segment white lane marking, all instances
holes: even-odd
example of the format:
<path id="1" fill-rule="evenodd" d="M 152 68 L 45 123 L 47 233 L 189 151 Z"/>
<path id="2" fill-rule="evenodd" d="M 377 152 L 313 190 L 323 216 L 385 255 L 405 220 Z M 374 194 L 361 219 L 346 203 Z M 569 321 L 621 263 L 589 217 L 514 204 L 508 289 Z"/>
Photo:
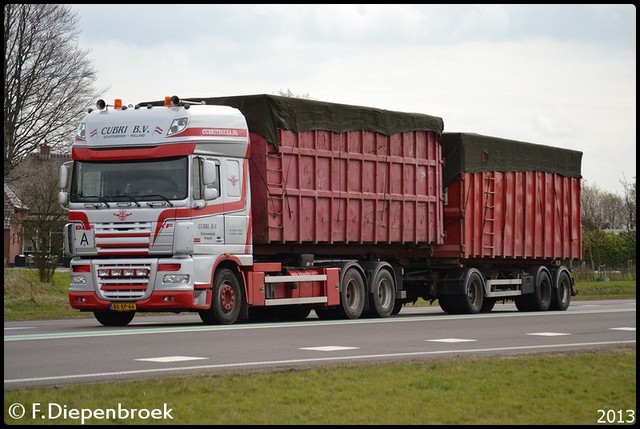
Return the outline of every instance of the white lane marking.
<path id="1" fill-rule="evenodd" d="M 611 330 L 631 331 L 636 331 L 636 328 L 634 327 L 618 327 L 616 328 L 608 328 Z"/>
<path id="2" fill-rule="evenodd" d="M 392 323 L 411 323 L 425 321 L 439 321 L 453 319 L 499 318 L 506 317 L 540 317 L 541 312 L 522 312 L 516 313 L 508 311 L 501 314 L 500 312 L 483 313 L 472 315 L 462 315 L 430 314 L 414 317 L 406 317 L 378 319 L 358 319 L 321 321 L 310 319 L 300 322 L 283 322 L 256 324 L 210 325 L 190 325 L 177 327 L 129 329 L 119 329 L 113 330 L 100 328 L 96 330 L 59 333 L 29 334 L 18 334 L 5 336 L 3 341 L 19 341 L 107 336 L 137 335 L 167 333 L 172 333 L 237 330 L 281 328 L 293 327 L 297 328 L 302 327 L 327 326 L 349 324 Z M 592 314 L 626 312 L 636 312 L 635 308 L 587 310 L 578 314 Z M 551 317 L 561 317 L 575 315 L 577 312 L 564 311 L 562 312 L 549 312 L 544 316 Z"/>
<path id="3" fill-rule="evenodd" d="M 34 329 L 37 327 L 4 327 L 4 330 L 13 330 L 30 329 Z"/>
<path id="4" fill-rule="evenodd" d="M 200 357 L 178 356 L 164 356 L 166 357 L 148 358 L 144 358 L 134 359 L 137 361 L 160 362 L 164 363 L 177 362 L 197 360 L 209 359 L 205 357 Z"/>
<path id="5" fill-rule="evenodd" d="M 413 357 L 468 353 L 475 353 L 505 351 L 554 349 L 563 347 L 583 349 L 588 346 L 601 346 L 635 344 L 635 340 L 607 342 L 575 343 L 510 347 L 457 350 L 451 350 L 416 352 L 368 355 L 350 356 L 339 356 L 319 358 L 285 360 L 267 361 L 245 362 L 226 364 L 209 365 L 139 370 L 122 371 L 98 373 L 78 374 L 55 376 L 4 380 L 5 385 L 15 383 L 41 382 L 46 381 L 75 380 L 87 378 L 126 376 L 155 373 L 167 373 L 165 372 L 223 369 L 258 366 L 283 365 L 299 364 L 316 362 L 346 361 L 367 360 L 371 359 L 397 357 Z"/>
<path id="6" fill-rule="evenodd" d="M 303 350 L 322 351 L 337 351 L 348 350 L 359 349 L 359 347 L 336 346 L 319 346 L 317 347 L 304 347 L 299 349 Z"/>
<path id="7" fill-rule="evenodd" d="M 548 337 L 553 336 L 557 336 L 572 335 L 568 333 L 554 332 L 539 332 L 537 333 L 527 333 L 527 335 L 538 336 L 546 336 Z"/>
<path id="8" fill-rule="evenodd" d="M 469 342 L 478 341 L 474 339 L 450 338 L 444 338 L 442 339 L 438 339 L 424 340 L 427 341 L 435 342 L 452 343 Z"/>

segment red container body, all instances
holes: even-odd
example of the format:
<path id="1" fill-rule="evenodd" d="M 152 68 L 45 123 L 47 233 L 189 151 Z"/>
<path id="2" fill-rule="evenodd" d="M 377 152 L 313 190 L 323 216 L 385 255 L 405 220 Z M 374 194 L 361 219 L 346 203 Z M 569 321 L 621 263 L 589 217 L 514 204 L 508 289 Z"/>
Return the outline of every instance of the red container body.
<path id="1" fill-rule="evenodd" d="M 442 168 L 441 135 L 433 131 L 409 131 L 388 135 L 367 131 L 349 131 L 341 133 L 318 130 L 296 132 L 278 128 L 279 150 L 259 135 L 251 133 L 251 151 L 250 170 L 251 176 L 253 244 L 287 243 L 298 244 L 422 244 L 443 242 L 442 205 Z"/>
<path id="2" fill-rule="evenodd" d="M 527 172 L 489 172 L 465 173 L 449 185 L 444 215 L 446 230 L 445 244 L 435 250 L 435 257 L 480 258 L 523 258 L 568 260 L 581 259 L 582 253 L 580 199 L 580 179 L 565 177 L 558 174 L 531 171 Z"/>
<path id="3" fill-rule="evenodd" d="M 581 193 L 580 167 L 582 152 L 469 133 L 443 133 L 443 152 L 445 159 L 443 178 L 445 184 L 444 225 L 446 238 L 444 244 L 436 248 L 434 254 L 436 258 L 486 259 L 553 260 L 582 260 Z"/>

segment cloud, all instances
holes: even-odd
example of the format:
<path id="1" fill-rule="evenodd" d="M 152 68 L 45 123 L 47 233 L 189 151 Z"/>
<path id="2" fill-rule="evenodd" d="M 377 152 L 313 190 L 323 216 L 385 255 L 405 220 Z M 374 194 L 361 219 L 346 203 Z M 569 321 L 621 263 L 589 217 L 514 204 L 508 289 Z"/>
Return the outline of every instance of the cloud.
<path id="1" fill-rule="evenodd" d="M 583 151 L 583 174 L 588 184 L 613 192 L 621 192 L 620 178 L 635 178 L 636 90 L 635 6 L 623 5 L 404 5 L 81 5 L 77 5 L 82 33 L 80 45 L 89 49 L 99 77 L 97 87 L 112 86 L 105 99 L 122 98 L 128 103 L 160 99 L 169 94 L 187 97 L 274 93 L 284 89 L 327 101 L 430 114 L 444 118 L 445 131 L 473 132 Z"/>

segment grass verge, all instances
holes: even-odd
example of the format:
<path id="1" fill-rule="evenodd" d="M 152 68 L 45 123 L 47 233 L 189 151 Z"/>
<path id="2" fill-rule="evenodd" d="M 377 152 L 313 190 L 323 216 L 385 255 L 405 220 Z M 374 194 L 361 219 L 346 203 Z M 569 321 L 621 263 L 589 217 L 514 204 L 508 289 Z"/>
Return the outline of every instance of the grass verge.
<path id="1" fill-rule="evenodd" d="M 87 418 L 85 424 L 209 424 L 224 425 L 247 424 L 257 425 L 276 424 L 296 425 L 397 424 L 439 424 L 487 425 L 506 424 L 585 425 L 621 422 L 599 421 L 601 409 L 628 424 L 632 416 L 625 412 L 636 408 L 636 348 L 623 347 L 603 351 L 494 358 L 469 358 L 345 366 L 315 367 L 311 369 L 160 378 L 149 380 L 25 389 L 5 392 L 5 424 L 81 424 L 80 417 L 42 420 L 50 404 L 55 404 L 54 410 L 154 409 L 171 410 L 170 419 L 165 413 L 159 419 L 115 415 L 110 418 Z M 29 412 L 24 418 L 15 421 L 8 414 L 9 405 L 20 402 Z M 34 414 L 34 403 L 43 412 Z"/>

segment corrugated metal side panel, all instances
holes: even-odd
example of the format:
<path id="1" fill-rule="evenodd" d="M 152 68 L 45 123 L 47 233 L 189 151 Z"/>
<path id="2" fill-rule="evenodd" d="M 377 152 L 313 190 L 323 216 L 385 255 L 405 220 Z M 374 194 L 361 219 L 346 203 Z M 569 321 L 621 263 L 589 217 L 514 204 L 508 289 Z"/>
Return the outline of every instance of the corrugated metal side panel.
<path id="1" fill-rule="evenodd" d="M 251 133 L 251 173 L 254 239 L 255 244 L 276 243 L 443 243 L 442 210 L 442 160 L 440 135 L 431 131 L 416 131 L 399 133 L 389 136 L 367 131 L 354 131 L 339 133 L 318 130 L 297 132 L 279 129 L 280 153 L 259 136 Z"/>
<path id="2" fill-rule="evenodd" d="M 435 251 L 435 257 L 486 258 L 516 258 L 577 260 L 582 259 L 582 240 L 580 198 L 580 178 L 569 178 L 558 174 L 535 171 L 525 172 L 493 172 L 463 173 L 449 185 L 444 213 L 446 243 Z"/>

